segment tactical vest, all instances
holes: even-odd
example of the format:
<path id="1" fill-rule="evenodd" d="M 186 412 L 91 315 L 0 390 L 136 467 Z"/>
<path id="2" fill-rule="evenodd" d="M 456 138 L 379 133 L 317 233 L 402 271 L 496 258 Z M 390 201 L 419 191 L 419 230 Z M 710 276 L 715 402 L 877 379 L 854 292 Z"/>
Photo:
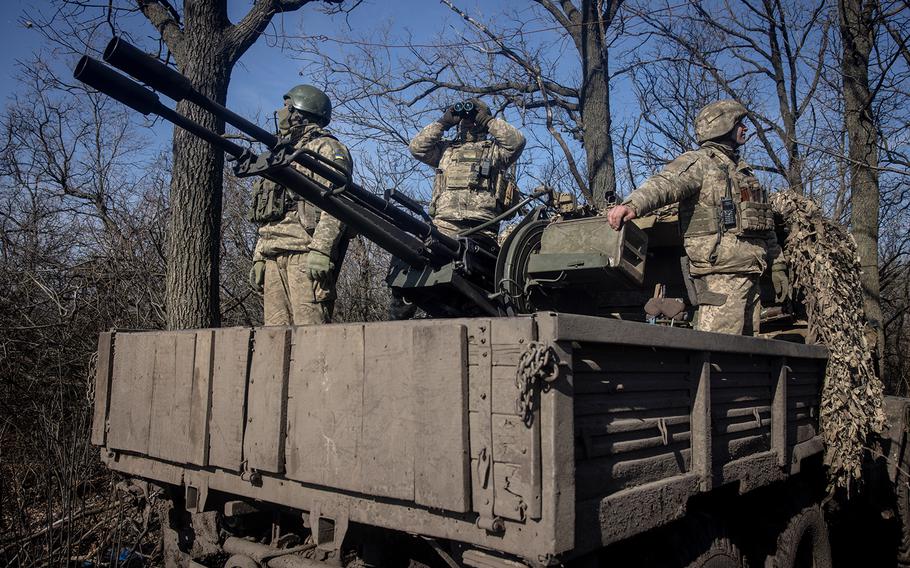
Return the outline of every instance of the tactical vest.
<path id="1" fill-rule="evenodd" d="M 679 217 L 680 227 L 684 237 L 693 237 L 714 234 L 720 236 L 726 233 L 734 235 L 753 236 L 774 229 L 774 220 L 772 208 L 757 182 L 754 178 L 731 174 L 729 164 L 713 150 L 709 149 L 705 152 L 723 174 L 725 186 L 723 193 L 719 197 L 715 192 L 710 198 L 714 203 L 704 203 L 702 194 L 697 202 L 691 206 L 680 205 Z"/>
<path id="2" fill-rule="evenodd" d="M 254 183 L 251 206 L 248 217 L 250 221 L 259 225 L 281 220 L 286 214 L 296 208 L 303 226 L 310 232 L 314 231 L 321 215 L 321 209 L 299 198 L 283 186 L 265 178 L 258 178 Z M 337 139 L 330 133 L 320 128 L 316 128 L 300 138 L 295 146 L 299 148 L 318 138 L 328 138 Z"/>
<path id="3" fill-rule="evenodd" d="M 517 203 L 520 197 L 517 185 L 512 174 L 495 166 L 493 159 L 493 141 L 486 140 L 473 144 L 452 146 L 450 162 L 444 174 L 445 184 L 442 189 L 456 191 L 462 190 L 483 191 L 492 193 L 496 199 L 498 209 L 502 211 Z"/>
<path id="4" fill-rule="evenodd" d="M 445 172 L 445 190 L 460 190 L 491 191 L 494 171 L 492 165 L 492 142 L 488 140 L 477 143 L 456 145 L 452 148 L 450 161 Z"/>

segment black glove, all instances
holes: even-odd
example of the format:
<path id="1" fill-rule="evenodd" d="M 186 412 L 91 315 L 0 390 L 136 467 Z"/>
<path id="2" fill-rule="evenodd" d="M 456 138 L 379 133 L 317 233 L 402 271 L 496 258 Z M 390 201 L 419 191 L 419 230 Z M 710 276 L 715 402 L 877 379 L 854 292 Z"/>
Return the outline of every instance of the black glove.
<path id="1" fill-rule="evenodd" d="M 441 117 L 437 120 L 446 130 L 458 124 L 460 120 L 460 117 L 456 116 L 454 112 L 452 107 L 449 107 Z"/>
<path id="2" fill-rule="evenodd" d="M 476 115 L 474 116 L 474 120 L 475 124 L 485 129 L 487 128 L 489 123 L 494 117 L 490 114 L 489 108 L 484 104 L 475 104 L 475 108 L 477 109 Z"/>

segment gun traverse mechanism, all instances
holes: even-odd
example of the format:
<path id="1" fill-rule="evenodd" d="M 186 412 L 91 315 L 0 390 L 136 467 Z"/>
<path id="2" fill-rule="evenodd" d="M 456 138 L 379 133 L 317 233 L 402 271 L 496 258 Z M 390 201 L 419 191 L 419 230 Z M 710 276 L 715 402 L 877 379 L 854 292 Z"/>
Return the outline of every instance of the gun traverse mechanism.
<path id="1" fill-rule="evenodd" d="M 234 159 L 233 173 L 240 177 L 258 175 L 287 187 L 290 191 L 348 225 L 396 257 L 386 281 L 396 293 L 433 316 L 507 315 L 549 309 L 596 315 L 605 312 L 594 288 L 605 285 L 633 290 L 641 287 L 647 250 L 648 236 L 631 223 L 618 232 L 609 228 L 605 217 L 567 218 L 552 224 L 547 207 L 540 206 L 522 220 L 500 248 L 488 246 L 466 234 L 454 239 L 437 231 L 418 203 L 395 191 L 386 192 L 385 199 L 363 188 L 333 162 L 310 150 L 297 148 L 201 94 L 185 76 L 116 36 L 104 51 L 103 60 L 149 86 L 140 84 L 87 55 L 80 58 L 73 77 L 143 114 L 155 114 L 215 146 Z M 163 104 L 153 89 L 176 101 L 188 100 L 217 116 L 269 149 L 258 154 L 204 127 Z M 542 187 L 499 216 L 504 219 L 531 202 L 552 193 Z M 295 163 L 329 181 L 331 186 L 320 184 L 295 169 Z"/>

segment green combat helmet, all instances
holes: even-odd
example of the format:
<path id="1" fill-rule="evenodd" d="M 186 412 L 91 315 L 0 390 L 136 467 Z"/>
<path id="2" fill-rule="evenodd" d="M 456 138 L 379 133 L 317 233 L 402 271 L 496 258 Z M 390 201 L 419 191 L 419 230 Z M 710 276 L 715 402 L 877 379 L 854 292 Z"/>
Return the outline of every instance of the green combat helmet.
<path id="1" fill-rule="evenodd" d="M 291 107 L 301 112 L 309 114 L 315 117 L 319 126 L 325 127 L 331 120 L 332 105 L 330 100 L 324 92 L 312 85 L 299 85 L 294 87 L 284 95 L 284 99 L 288 101 Z"/>
<path id="2" fill-rule="evenodd" d="M 746 108 L 736 100 L 727 99 L 708 104 L 698 114 L 694 122 L 696 139 L 699 144 L 722 137 L 730 133 L 738 122 L 747 114 Z"/>

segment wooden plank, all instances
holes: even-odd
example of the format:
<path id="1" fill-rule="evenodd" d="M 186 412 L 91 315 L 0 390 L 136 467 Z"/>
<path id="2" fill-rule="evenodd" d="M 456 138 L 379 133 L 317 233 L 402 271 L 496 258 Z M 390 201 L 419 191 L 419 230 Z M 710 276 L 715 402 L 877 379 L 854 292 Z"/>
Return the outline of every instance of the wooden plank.
<path id="1" fill-rule="evenodd" d="M 469 414 L 471 471 L 472 479 L 472 507 L 481 517 L 480 521 L 489 523 L 493 519 L 494 499 L 494 491 L 491 418 L 492 412 L 492 349 L 490 343 L 490 322 L 479 320 L 475 325 L 469 326 L 468 331 L 470 410 Z"/>
<path id="2" fill-rule="evenodd" d="M 107 437 L 107 433 L 110 397 L 111 383 L 111 376 L 113 369 L 113 364 L 115 332 L 103 332 L 99 334 L 95 373 L 95 388 L 93 422 L 91 438 L 91 444 L 99 446 L 104 446 Z"/>
<path id="3" fill-rule="evenodd" d="M 515 439 L 515 447 L 521 449 L 512 457 L 504 454 L 502 459 L 520 465 L 520 470 L 512 475 L 511 481 L 516 489 L 522 487 L 524 514 L 529 519 L 540 519 L 542 507 L 540 432 L 541 424 L 539 395 L 534 398 L 534 416 L 530 427 L 525 426 L 517 414 L 518 389 L 515 383 L 518 360 L 531 342 L 538 339 L 536 323 L 533 318 L 492 319 L 493 368 L 492 373 L 492 412 L 508 415 L 510 419 L 500 422 L 493 416 L 494 461 L 500 461 L 497 439 L 510 433 Z M 502 492 L 497 484 L 495 490 L 497 496 Z"/>
<path id="4" fill-rule="evenodd" d="M 693 385 L 693 398 L 690 423 L 691 427 L 691 470 L 700 479 L 700 487 L 702 491 L 709 491 L 713 484 L 713 456 L 711 412 L 712 407 L 711 396 L 711 354 L 705 351 L 692 354 L 691 374 Z"/>
<path id="5" fill-rule="evenodd" d="M 363 325 L 327 326 L 302 326 L 293 329 L 288 392 L 288 437 L 286 453 L 287 476 L 292 479 L 352 491 L 361 491 L 359 460 L 361 442 L 364 362 L 363 353 Z"/>
<path id="6" fill-rule="evenodd" d="M 516 366 L 508 367 L 494 365 L 491 370 L 492 412 L 503 414 L 516 414 L 519 391 L 516 384 Z M 496 349 L 494 346 L 493 355 L 495 356 Z"/>
<path id="7" fill-rule="evenodd" d="M 117 335 L 118 349 L 115 353 L 111 391 L 110 414 L 110 429 L 108 435 L 108 446 L 112 449 L 129 451 L 143 454 L 147 452 L 150 422 L 155 352 L 157 333 L 121 333 Z"/>
<path id="8" fill-rule="evenodd" d="M 186 457 L 188 463 L 200 466 L 208 466 L 209 444 L 209 426 L 212 404 L 212 381 L 214 346 L 214 330 L 201 330 L 196 333 L 193 366 L 191 371 L 190 398 L 190 408 Z"/>
<path id="9" fill-rule="evenodd" d="M 721 334 L 618 320 L 600 317 L 569 314 L 557 314 L 555 324 L 556 330 L 553 335 L 553 340 L 601 343 L 647 347 L 658 349 L 704 350 L 719 353 L 724 352 L 740 355 L 767 355 L 817 359 L 826 359 L 828 350 L 819 345 L 807 345 L 755 337 Z"/>
<path id="10" fill-rule="evenodd" d="M 267 472 L 280 473 L 284 471 L 287 409 L 288 371 L 290 352 L 290 329 L 282 327 L 265 327 L 256 330 L 255 335 L 248 389 L 247 421 L 244 439 L 244 456 L 250 469 Z"/>
<path id="11" fill-rule="evenodd" d="M 186 429 L 181 427 L 174 412 L 178 397 L 176 393 L 176 333 L 170 332 L 159 335 L 156 345 L 154 371 L 152 377 L 153 385 L 152 392 L 148 452 L 149 456 L 174 462 L 181 463 L 173 454 L 182 437 L 186 435 Z"/>
<path id="12" fill-rule="evenodd" d="M 546 536 L 541 546 L 564 552 L 575 547 L 576 526 L 575 445 L 574 412 L 573 408 L 574 384 L 572 343 L 557 341 L 559 331 L 557 323 L 560 316 L 553 314 L 539 314 L 537 318 L 539 340 L 552 342 L 558 358 L 565 365 L 561 369 L 560 375 L 551 385 L 550 389 L 541 395 L 540 428 L 541 477 L 542 491 L 542 522 L 546 524 Z"/>
<path id="13" fill-rule="evenodd" d="M 414 386 L 416 390 L 416 446 L 414 499 L 418 504 L 458 512 L 470 511 L 470 463 L 468 433 L 467 331 L 464 325 L 437 323 L 416 327 L 412 330 Z"/>
<path id="14" fill-rule="evenodd" d="M 541 505 L 539 463 L 539 415 L 528 428 L 519 416 L 512 414 L 503 415 L 494 413 L 491 418 L 493 447 L 495 514 L 509 519 L 522 520 L 529 518 L 539 518 Z"/>
<path id="15" fill-rule="evenodd" d="M 778 370 L 772 398 L 771 448 L 778 454 L 778 465 L 784 468 L 789 462 L 789 450 L 787 442 L 788 425 L 787 420 L 788 374 L 787 359 L 782 357 L 778 361 Z"/>
<path id="16" fill-rule="evenodd" d="M 174 434 L 173 441 L 173 448 L 168 454 L 172 456 L 172 460 L 181 463 L 187 463 L 191 457 L 192 438 L 190 432 L 190 427 L 193 410 L 193 384 L 195 377 L 196 331 L 182 331 L 176 333 L 175 366 L 175 399 L 172 414 L 173 421 L 171 430 Z"/>
<path id="17" fill-rule="evenodd" d="M 413 363 L 415 359 L 427 354 L 413 352 L 412 333 L 396 333 L 385 324 L 369 324 L 364 326 L 364 361 L 362 446 L 360 454 L 361 480 L 363 491 L 374 495 L 413 500 L 415 495 L 415 440 L 418 435 L 414 419 L 417 410 Z M 410 326 L 401 326 L 404 331 Z"/>
<path id="18" fill-rule="evenodd" d="M 215 330 L 214 343 L 212 386 L 212 406 L 209 439 L 209 465 L 220 467 L 234 471 L 239 471 L 243 462 L 242 445 L 244 422 L 246 418 L 246 392 L 250 342 L 252 330 L 248 328 L 226 328 Z"/>

